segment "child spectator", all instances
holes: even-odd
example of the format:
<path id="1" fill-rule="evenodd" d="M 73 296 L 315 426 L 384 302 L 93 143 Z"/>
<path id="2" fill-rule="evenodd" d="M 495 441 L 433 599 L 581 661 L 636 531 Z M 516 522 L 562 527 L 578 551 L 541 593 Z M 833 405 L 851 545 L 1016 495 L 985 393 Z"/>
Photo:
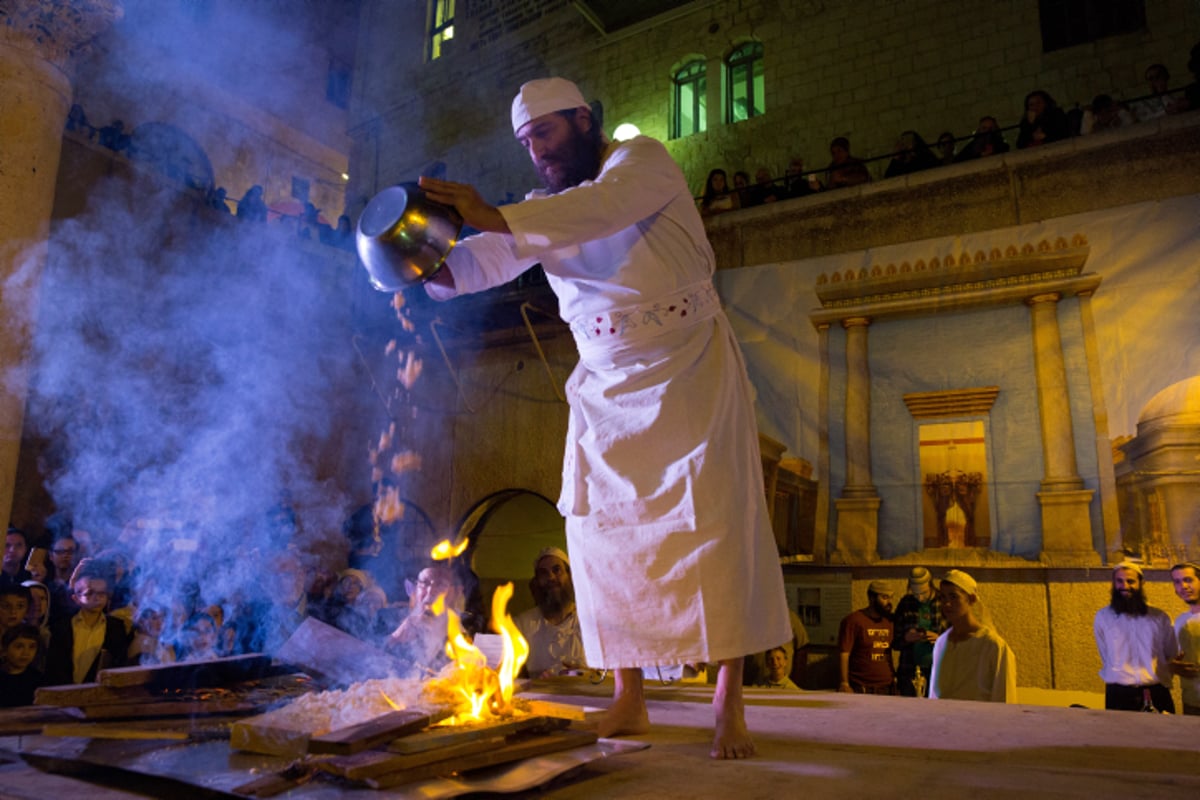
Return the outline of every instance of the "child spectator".
<path id="1" fill-rule="evenodd" d="M 217 647 L 219 626 L 212 616 L 202 612 L 193 616 L 186 625 L 183 636 L 184 645 L 183 660 L 190 661 L 212 660 L 220 657 Z"/>
<path id="2" fill-rule="evenodd" d="M 12 627 L 24 623 L 31 603 L 31 594 L 29 588 L 21 584 L 0 586 L 0 634 Z"/>
<path id="3" fill-rule="evenodd" d="M 134 629 L 133 640 L 128 651 L 129 664 L 152 665 L 174 663 L 176 659 L 174 647 L 162 638 L 165 618 L 164 610 L 157 606 L 149 605 L 140 609 L 134 619 Z"/>
<path id="4" fill-rule="evenodd" d="M 77 613 L 52 625 L 50 647 L 47 657 L 47 684 L 54 685 L 93 682 L 98 671 L 105 668 L 123 666 L 128 653 L 130 637 L 123 622 L 106 613 L 113 581 L 97 564 L 85 559 L 77 569 L 72 581 L 73 597 L 80 607 Z"/>
<path id="5" fill-rule="evenodd" d="M 45 655 L 47 651 L 50 637 L 49 620 L 49 592 L 46 586 L 39 582 L 31 580 L 21 584 L 30 590 L 30 601 L 28 610 L 24 621 L 38 629 L 40 637 L 40 644 L 39 653 L 35 665 L 40 671 L 44 671 L 45 665 Z"/>
<path id="6" fill-rule="evenodd" d="M 33 665 L 39 653 L 40 641 L 38 630 L 35 626 L 21 623 L 5 631 L 0 637 L 0 707 L 14 707 L 32 705 L 36 689 L 45 684 L 44 675 Z"/>

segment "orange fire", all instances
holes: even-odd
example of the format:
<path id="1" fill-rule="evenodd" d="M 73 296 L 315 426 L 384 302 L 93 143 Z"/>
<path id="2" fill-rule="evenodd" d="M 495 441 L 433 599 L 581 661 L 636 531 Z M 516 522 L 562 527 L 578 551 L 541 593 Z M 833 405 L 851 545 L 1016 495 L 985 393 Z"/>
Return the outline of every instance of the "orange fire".
<path id="1" fill-rule="evenodd" d="M 447 539 L 439 542 L 432 549 L 430 555 L 435 560 L 447 560 L 461 555 L 469 544 L 469 540 L 465 539 L 454 545 Z"/>
<path id="2" fill-rule="evenodd" d="M 501 635 L 502 657 L 498 670 L 488 667 L 486 655 L 470 641 L 463 630 L 459 615 L 449 608 L 444 608 L 447 615 L 447 634 L 446 653 L 453 663 L 438 677 L 430 681 L 429 689 L 438 693 L 448 694 L 457 700 L 457 713 L 440 724 L 452 725 L 483 721 L 490 718 L 513 715 L 515 708 L 512 701 L 517 676 L 529 654 L 528 642 L 523 638 L 507 611 L 507 605 L 513 594 L 513 584 L 507 583 L 495 589 L 492 602 L 492 626 Z M 435 559 L 451 558 L 465 550 L 466 541 L 454 547 L 446 540 L 434 547 L 432 555 Z M 433 610 L 439 615 L 442 611 L 444 598 L 440 597 Z"/>

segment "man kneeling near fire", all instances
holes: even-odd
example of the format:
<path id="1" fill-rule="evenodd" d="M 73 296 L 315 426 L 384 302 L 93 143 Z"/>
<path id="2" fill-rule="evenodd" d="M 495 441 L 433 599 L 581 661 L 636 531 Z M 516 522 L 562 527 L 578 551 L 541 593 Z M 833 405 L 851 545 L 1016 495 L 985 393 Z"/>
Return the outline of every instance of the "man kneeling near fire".
<path id="1" fill-rule="evenodd" d="M 535 574 L 529 585 L 537 606 L 516 615 L 514 623 L 528 643 L 530 650 L 525 668 L 531 678 L 552 677 L 584 668 L 585 660 L 575 602 L 575 597 L 568 555 L 558 547 L 545 547 L 534 560 Z"/>

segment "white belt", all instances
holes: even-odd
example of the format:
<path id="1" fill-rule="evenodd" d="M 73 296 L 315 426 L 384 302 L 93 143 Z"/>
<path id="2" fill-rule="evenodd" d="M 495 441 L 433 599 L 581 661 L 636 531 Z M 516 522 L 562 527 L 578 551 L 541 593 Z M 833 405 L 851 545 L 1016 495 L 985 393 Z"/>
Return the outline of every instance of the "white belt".
<path id="1" fill-rule="evenodd" d="M 720 298 L 710 279 L 678 291 L 662 299 L 574 318 L 569 324 L 581 354 L 588 350 L 603 350 L 611 346 L 622 347 L 657 336 L 670 330 L 681 329 L 710 318 L 720 310 Z"/>

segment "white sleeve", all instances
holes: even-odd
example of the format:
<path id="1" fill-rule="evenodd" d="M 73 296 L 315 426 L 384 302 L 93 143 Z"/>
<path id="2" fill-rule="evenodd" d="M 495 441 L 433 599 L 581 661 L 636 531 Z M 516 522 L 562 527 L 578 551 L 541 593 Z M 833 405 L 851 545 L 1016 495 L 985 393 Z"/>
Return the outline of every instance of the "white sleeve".
<path id="1" fill-rule="evenodd" d="M 479 292 L 511 281 L 537 262 L 537 258 L 517 257 L 512 236 L 498 233 L 484 233 L 469 237 L 459 242 L 447 256 L 445 267 L 449 268 L 454 280 L 454 287 L 449 287 L 429 282 L 425 284 L 426 294 L 436 301 L 444 301 L 459 295 Z"/>
<path id="2" fill-rule="evenodd" d="M 615 147 L 608 156 L 597 178 L 553 195 L 538 196 L 500 209 L 511 231 L 516 253 L 526 256 L 535 256 L 546 251 L 575 246 L 611 235 L 635 224 L 660 211 L 683 193 L 691 204 L 689 190 L 682 172 L 661 143 L 647 137 L 638 137 Z"/>

